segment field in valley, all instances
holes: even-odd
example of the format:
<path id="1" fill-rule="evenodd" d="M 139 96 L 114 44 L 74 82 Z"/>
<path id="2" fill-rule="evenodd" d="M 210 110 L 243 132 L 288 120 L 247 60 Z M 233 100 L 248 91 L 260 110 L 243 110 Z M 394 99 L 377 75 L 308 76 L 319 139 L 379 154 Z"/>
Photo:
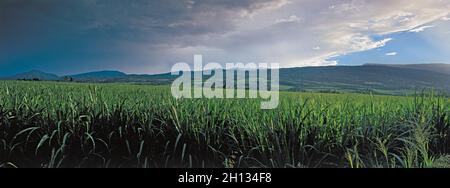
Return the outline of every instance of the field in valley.
<path id="1" fill-rule="evenodd" d="M 284 167 L 450 167 L 450 99 L 431 92 L 425 94 L 407 97 L 354 94 L 333 94 L 281 92 L 279 108 L 272 110 L 261 110 L 259 99 L 175 99 L 171 96 L 169 87 L 119 84 L 92 84 L 53 82 L 0 81 L 0 166 L 5 167 Z"/>

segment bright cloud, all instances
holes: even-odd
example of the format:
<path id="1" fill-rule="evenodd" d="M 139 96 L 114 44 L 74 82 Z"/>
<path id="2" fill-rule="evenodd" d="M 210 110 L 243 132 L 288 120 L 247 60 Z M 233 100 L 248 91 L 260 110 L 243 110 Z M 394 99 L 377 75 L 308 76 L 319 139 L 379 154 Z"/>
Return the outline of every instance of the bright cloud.
<path id="1" fill-rule="evenodd" d="M 288 18 L 284 18 L 276 20 L 275 24 L 276 23 L 286 23 L 295 22 L 299 22 L 301 19 L 294 15 L 289 16 Z"/>
<path id="2" fill-rule="evenodd" d="M 420 32 L 433 27 L 426 25 L 450 13 L 450 2 L 437 0 L 419 0 L 412 4 L 405 0 L 383 0 L 379 1 L 349 0 L 336 1 L 328 0 L 321 0 L 317 1 L 293 1 L 288 5 L 257 14 L 249 20 L 245 19 L 241 20 L 243 24 L 238 24 L 234 31 L 224 37 L 206 41 L 217 44 L 216 48 L 225 50 L 224 52 L 241 59 L 252 61 L 264 60 L 280 62 L 282 66 L 288 67 L 293 66 L 328 65 L 338 63 L 329 59 L 337 56 L 384 47 L 394 38 L 382 36 L 400 32 Z M 264 20 L 274 17 L 282 17 L 273 23 Z"/>
<path id="3" fill-rule="evenodd" d="M 311 48 L 314 50 L 320 50 L 322 48 L 320 46 L 316 46 L 316 47 Z"/>
<path id="4" fill-rule="evenodd" d="M 417 33 L 422 32 L 429 28 L 433 28 L 435 26 L 423 26 L 409 30 L 409 32 L 413 32 Z"/>
<path id="5" fill-rule="evenodd" d="M 393 56 L 397 55 L 397 52 L 390 52 L 385 54 L 387 56 Z"/>

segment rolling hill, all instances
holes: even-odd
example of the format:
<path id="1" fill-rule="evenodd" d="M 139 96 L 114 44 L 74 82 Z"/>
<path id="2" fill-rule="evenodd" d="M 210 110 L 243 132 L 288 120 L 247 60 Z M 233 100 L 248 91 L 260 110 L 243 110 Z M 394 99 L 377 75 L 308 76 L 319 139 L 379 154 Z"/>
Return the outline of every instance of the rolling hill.
<path id="1" fill-rule="evenodd" d="M 118 78 L 125 77 L 128 75 L 124 73 L 117 71 L 97 71 L 95 72 L 91 72 L 73 75 L 69 75 L 66 77 L 70 77 L 78 81 L 101 81 Z"/>
<path id="2" fill-rule="evenodd" d="M 444 90 L 450 93 L 450 64 L 420 64 L 398 65 L 367 64 L 359 66 L 336 66 L 316 67 L 286 68 L 280 69 L 280 85 L 282 90 L 299 91 L 341 92 L 370 92 L 384 94 L 402 94 L 415 91 L 426 88 L 433 88 L 439 90 Z M 150 75 L 127 74 L 117 71 L 100 71 L 59 77 L 53 74 L 46 73 L 39 71 L 31 71 L 10 77 L 9 79 L 38 78 L 41 80 L 64 80 L 69 77 L 78 82 L 113 82 L 124 83 L 147 84 L 169 84 L 178 76 L 173 76 L 169 73 Z"/>
<path id="3" fill-rule="evenodd" d="M 424 88 L 433 88 L 443 90 L 450 91 L 450 72 L 444 72 L 445 68 L 450 68 L 450 65 L 438 64 L 425 66 L 419 65 L 392 66 L 390 65 L 374 65 L 352 66 L 311 67 L 283 69 L 280 70 L 280 85 L 289 86 L 289 90 L 314 91 L 340 91 L 361 92 L 370 91 L 380 93 L 402 93 L 407 90 L 416 90 Z"/>
<path id="4" fill-rule="evenodd" d="M 49 80 L 51 81 L 58 80 L 61 78 L 55 74 L 47 73 L 37 70 L 33 70 L 31 71 L 30 71 L 22 73 L 9 77 L 4 78 L 4 79 L 19 80 Z"/>

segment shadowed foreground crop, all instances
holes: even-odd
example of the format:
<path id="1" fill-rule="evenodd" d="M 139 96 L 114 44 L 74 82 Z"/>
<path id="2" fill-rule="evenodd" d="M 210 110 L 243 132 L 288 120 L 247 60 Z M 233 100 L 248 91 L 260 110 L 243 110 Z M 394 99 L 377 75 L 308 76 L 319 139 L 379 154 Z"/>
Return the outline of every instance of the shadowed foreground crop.
<path id="1" fill-rule="evenodd" d="M 450 113 L 450 102 L 448 98 L 430 94 L 413 97 L 379 96 L 353 94 L 281 93 L 279 107 L 274 110 L 261 110 L 257 99 L 189 99 L 175 100 L 170 94 L 170 88 L 163 86 L 149 86 L 106 84 L 86 84 L 47 82 L 1 81 L 0 86 L 0 166 L 5 167 L 450 167 Z"/>

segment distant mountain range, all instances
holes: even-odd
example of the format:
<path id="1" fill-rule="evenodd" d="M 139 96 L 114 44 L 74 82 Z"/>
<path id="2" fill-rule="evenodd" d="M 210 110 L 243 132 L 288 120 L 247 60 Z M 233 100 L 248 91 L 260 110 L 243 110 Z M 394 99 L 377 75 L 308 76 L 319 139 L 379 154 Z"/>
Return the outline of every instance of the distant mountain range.
<path id="1" fill-rule="evenodd" d="M 368 64 L 360 66 L 339 66 L 317 67 L 294 68 L 284 69 L 280 69 L 280 85 L 287 86 L 289 90 L 314 91 L 327 91 L 368 92 L 392 94 L 402 94 L 406 92 L 412 92 L 426 88 L 433 88 L 439 90 L 444 90 L 450 93 L 450 64 L 439 64 L 395 65 L 380 65 Z"/>
<path id="2" fill-rule="evenodd" d="M 369 92 L 387 94 L 401 94 L 416 91 L 425 88 L 433 88 L 439 90 L 444 90 L 450 93 L 450 64 L 420 64 L 398 65 L 367 64 L 359 66 L 336 66 L 316 67 L 286 68 L 280 69 L 280 85 L 281 90 L 302 91 L 341 92 Z M 38 80 L 61 81 L 92 82 L 99 82 L 106 83 L 113 82 L 143 84 L 169 84 L 178 76 L 173 76 L 169 73 L 152 75 L 147 75 L 127 74 L 117 71 L 106 71 L 90 72 L 81 74 L 61 76 L 34 70 L 2 79 L 19 80 Z"/>
<path id="3" fill-rule="evenodd" d="M 70 77 L 74 79 L 74 80 L 83 81 L 95 81 L 112 79 L 117 78 L 125 77 L 128 75 L 124 73 L 117 71 L 100 71 L 96 72 L 91 72 L 73 75 L 66 76 L 66 77 Z"/>
<path id="4" fill-rule="evenodd" d="M 107 82 L 108 80 L 123 77 L 127 77 L 128 75 L 122 72 L 118 71 L 100 71 L 84 73 L 80 74 L 60 76 L 53 74 L 37 70 L 33 70 L 31 71 L 22 73 L 12 76 L 8 77 L 4 77 L 3 79 L 12 80 L 30 80 L 63 81 L 71 78 L 73 80 L 71 81 L 88 82 Z"/>
<path id="5" fill-rule="evenodd" d="M 6 77 L 2 79 L 22 80 L 31 80 L 35 79 L 40 80 L 52 80 L 50 81 L 59 80 L 60 78 L 60 77 L 54 74 L 42 72 L 43 71 L 34 70 L 30 71 L 22 73 L 10 77 Z"/>

